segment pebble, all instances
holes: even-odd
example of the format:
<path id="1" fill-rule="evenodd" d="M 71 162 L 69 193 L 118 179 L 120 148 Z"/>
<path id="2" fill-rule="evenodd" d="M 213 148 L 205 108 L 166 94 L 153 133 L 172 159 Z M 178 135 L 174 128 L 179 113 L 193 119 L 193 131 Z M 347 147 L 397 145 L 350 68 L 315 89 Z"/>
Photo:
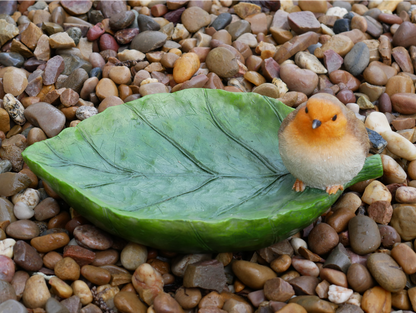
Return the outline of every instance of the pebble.
<path id="1" fill-rule="evenodd" d="M 161 274 L 154 269 L 150 264 L 144 263 L 137 268 L 134 273 L 132 279 L 132 283 L 136 291 L 139 293 L 140 297 L 146 304 L 151 305 L 159 294 L 163 293 L 163 280 Z"/>
<path id="2" fill-rule="evenodd" d="M 28 81 L 26 75 L 21 71 L 15 68 L 10 68 L 4 73 L 3 80 L 3 88 L 5 93 L 10 94 L 14 96 L 19 96 L 26 88 L 28 84 Z"/>
<path id="3" fill-rule="evenodd" d="M 365 292 L 362 299 L 361 306 L 364 311 L 370 312 L 374 312 L 387 313 L 391 311 L 391 293 L 378 286 L 377 286 L 370 289 Z"/>
<path id="4" fill-rule="evenodd" d="M 173 78 L 176 83 L 182 83 L 190 79 L 196 72 L 200 66 L 200 62 L 197 54 L 190 52 L 183 55 L 174 62 L 173 71 Z"/>
<path id="5" fill-rule="evenodd" d="M 339 240 L 338 236 L 335 230 L 329 225 L 325 223 L 320 223 L 312 229 L 313 230 L 309 233 L 308 240 L 308 245 L 311 250 L 318 255 L 322 255 L 328 253 L 338 244 Z"/>
<path id="6" fill-rule="evenodd" d="M 98 98 L 101 100 L 105 99 L 107 97 L 114 96 L 118 96 L 118 90 L 116 85 L 111 79 L 107 78 L 102 78 L 98 83 L 95 88 L 95 92 Z"/>
<path id="7" fill-rule="evenodd" d="M 310 31 L 315 32 L 321 28 L 320 24 L 312 12 L 308 11 L 303 11 L 301 12 L 294 12 L 289 14 L 287 18 L 288 19 L 288 23 L 292 30 L 297 34 L 302 34 Z"/>
<path id="8" fill-rule="evenodd" d="M 111 247 L 113 241 L 110 236 L 97 228 L 91 225 L 83 225 L 75 228 L 73 234 L 76 240 L 81 244 L 89 248 L 99 250 L 105 250 Z"/>
<path id="9" fill-rule="evenodd" d="M 124 267 L 125 268 L 129 270 L 134 270 L 140 266 L 142 264 L 146 262 L 148 255 L 147 249 L 145 246 L 138 244 L 130 242 L 125 246 L 120 255 L 120 260 Z"/>
<path id="10" fill-rule="evenodd" d="M 398 264 L 389 255 L 382 253 L 374 253 L 369 256 L 367 260 L 367 267 L 371 274 L 378 283 L 386 290 L 392 292 L 397 292 L 405 288 L 406 282 L 406 277 L 405 273 L 401 270 Z"/>
<path id="11" fill-rule="evenodd" d="M 68 244 L 69 240 L 70 240 L 67 234 L 65 233 L 53 233 L 44 236 L 33 238 L 30 242 L 31 245 L 39 252 L 44 253 L 58 249 L 63 247 Z"/>
<path id="12" fill-rule="evenodd" d="M 114 304 L 117 309 L 122 312 L 131 313 L 143 313 L 147 312 L 147 308 L 146 307 L 139 299 L 135 294 L 131 292 L 122 291 L 118 293 L 117 293 L 114 298 Z"/>
<path id="13" fill-rule="evenodd" d="M 350 243 L 352 248 L 355 253 L 362 255 L 373 252 L 380 246 L 381 242 L 380 232 L 379 231 L 376 223 L 370 218 L 366 216 L 361 215 L 353 218 L 349 221 L 349 227 L 348 225 Z"/>
<path id="14" fill-rule="evenodd" d="M 13 259 L 16 264 L 23 269 L 28 271 L 35 272 L 41 269 L 43 263 L 42 259 L 34 248 L 22 240 L 16 242 L 14 249 L 14 255 Z"/>
<path id="15" fill-rule="evenodd" d="M 37 308 L 44 308 L 48 299 L 52 296 L 49 291 L 44 278 L 40 275 L 34 275 L 27 280 L 25 289 L 22 296 L 23 302 L 26 307 L 34 309 Z"/>
<path id="16" fill-rule="evenodd" d="M 64 128 L 66 119 L 63 113 L 59 110 L 50 104 L 45 102 L 39 102 L 32 105 L 25 110 L 25 116 L 31 124 L 40 127 L 45 133 L 49 137 L 54 137 Z"/>
<path id="17" fill-rule="evenodd" d="M 7 67 L 12 67 L 10 66 L 18 67 L 22 67 L 24 63 L 24 58 L 21 54 L 14 52 L 4 52 L 0 53 L 0 64 Z M 0 23 L 1 25 L 1 21 Z"/>
<path id="18" fill-rule="evenodd" d="M 216 74 L 220 77 L 226 78 L 230 78 L 237 74 L 239 70 L 239 66 L 235 56 L 232 52 L 224 47 L 219 47 L 211 50 L 208 54 L 206 60 L 206 64 L 209 70 Z"/>
<path id="19" fill-rule="evenodd" d="M 6 313 L 25 313 L 28 311 L 27 310 L 24 305 L 17 301 L 13 299 L 10 299 L 5 301 L 0 304 L 0 311 Z"/>
<path id="20" fill-rule="evenodd" d="M 7 235 L 15 239 L 28 240 L 32 239 L 38 236 L 40 231 L 39 232 L 39 227 L 37 226 L 35 222 L 28 220 L 20 220 L 12 222 L 7 228 L 6 231 Z"/>
<path id="21" fill-rule="evenodd" d="M 241 260 L 233 262 L 232 267 L 234 274 L 238 277 L 241 282 L 249 287 L 254 289 L 258 289 L 262 288 L 267 280 L 276 277 L 276 275 L 270 268 L 258 264 L 245 261 Z"/>
<path id="22" fill-rule="evenodd" d="M 81 305 L 86 305 L 92 302 L 93 298 L 92 294 L 89 287 L 88 286 L 85 282 L 80 280 L 75 280 L 71 285 L 71 287 L 75 296 L 77 296 L 80 300 Z"/>
<path id="23" fill-rule="evenodd" d="M 149 30 L 148 31 L 140 32 L 132 41 L 129 48 L 137 50 L 143 53 L 146 53 L 154 50 L 164 45 L 167 39 L 167 36 L 161 32 Z"/>
<path id="24" fill-rule="evenodd" d="M 363 265 L 358 263 L 354 263 L 348 268 L 347 277 L 348 283 L 351 288 L 356 292 L 360 293 L 364 292 L 372 287 L 373 287 L 374 283 L 373 279 L 367 268 Z"/>
<path id="25" fill-rule="evenodd" d="M 309 70 L 305 69 L 301 69 L 297 66 L 293 64 L 285 64 L 280 66 L 280 77 L 290 90 L 302 92 L 306 94 L 307 96 L 312 94 L 312 93 L 318 84 L 318 78 L 317 74 Z"/>
<path id="26" fill-rule="evenodd" d="M 366 44 L 361 42 L 355 44 L 353 48 L 347 54 L 344 59 L 344 65 L 347 71 L 354 76 L 357 76 L 363 72 L 367 67 L 369 63 L 370 57 L 370 52 Z"/>

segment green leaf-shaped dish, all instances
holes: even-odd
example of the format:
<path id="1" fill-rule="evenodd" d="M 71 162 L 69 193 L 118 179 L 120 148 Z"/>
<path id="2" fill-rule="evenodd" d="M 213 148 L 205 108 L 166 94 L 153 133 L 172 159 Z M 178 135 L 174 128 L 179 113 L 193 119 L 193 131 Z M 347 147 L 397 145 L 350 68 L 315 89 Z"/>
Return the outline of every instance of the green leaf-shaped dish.
<path id="1" fill-rule="evenodd" d="M 325 211 L 339 196 L 341 192 L 331 196 L 320 190 L 307 188 L 302 194 L 291 191 L 295 178 L 288 173 L 281 160 L 278 149 L 278 130 L 282 121 L 292 110 L 277 100 L 251 93 L 231 93 L 219 90 L 189 89 L 171 94 L 154 94 L 120 106 L 112 107 L 72 128 L 67 128 L 54 138 L 34 144 L 24 151 L 23 157 L 33 172 L 44 180 L 68 203 L 93 223 L 111 233 L 142 244 L 167 250 L 183 252 L 215 252 L 257 249 L 277 242 L 307 226 Z M 362 170 L 346 187 L 359 181 L 382 176 L 380 156 L 371 156 Z"/>

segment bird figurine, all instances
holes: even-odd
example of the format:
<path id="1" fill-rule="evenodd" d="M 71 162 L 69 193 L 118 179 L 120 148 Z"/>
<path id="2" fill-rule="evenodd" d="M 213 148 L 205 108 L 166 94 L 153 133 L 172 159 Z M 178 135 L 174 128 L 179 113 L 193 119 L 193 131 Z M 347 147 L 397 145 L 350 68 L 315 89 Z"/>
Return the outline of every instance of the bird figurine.
<path id="1" fill-rule="evenodd" d="M 282 123 L 278 133 L 279 141 L 279 150 L 283 163 L 289 171 L 296 179 L 293 189 L 297 192 L 303 191 L 306 186 L 325 190 L 329 194 L 334 194 L 339 190 L 343 190 L 343 185 L 348 182 L 358 174 L 364 165 L 370 146 L 367 132 L 363 123 L 356 117 L 354 113 L 335 97 L 324 92 L 313 96 L 286 117 Z"/>

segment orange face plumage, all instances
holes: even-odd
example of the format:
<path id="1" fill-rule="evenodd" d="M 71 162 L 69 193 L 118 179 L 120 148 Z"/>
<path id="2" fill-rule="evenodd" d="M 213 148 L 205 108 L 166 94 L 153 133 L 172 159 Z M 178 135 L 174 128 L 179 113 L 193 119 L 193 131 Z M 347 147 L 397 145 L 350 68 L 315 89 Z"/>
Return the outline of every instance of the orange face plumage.
<path id="1" fill-rule="evenodd" d="M 319 98 L 311 98 L 304 107 L 299 110 L 293 122 L 293 124 L 297 131 L 299 136 L 303 137 L 305 141 L 314 144 L 322 144 L 329 143 L 333 140 L 337 140 L 345 134 L 347 130 L 347 119 L 343 112 L 342 108 L 335 104 L 325 99 Z"/>

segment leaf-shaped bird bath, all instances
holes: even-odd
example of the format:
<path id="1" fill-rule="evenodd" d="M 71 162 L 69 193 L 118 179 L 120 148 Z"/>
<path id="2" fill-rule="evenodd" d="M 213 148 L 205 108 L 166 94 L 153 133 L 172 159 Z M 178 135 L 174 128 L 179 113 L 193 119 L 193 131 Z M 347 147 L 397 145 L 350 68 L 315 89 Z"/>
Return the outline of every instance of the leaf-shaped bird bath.
<path id="1" fill-rule="evenodd" d="M 23 152 L 24 159 L 34 173 L 43 179 L 68 203 L 93 223 L 109 232 L 130 240 L 150 246 L 167 250 L 185 252 L 237 251 L 261 248 L 281 240 L 308 225 L 324 212 L 342 193 L 329 196 L 324 191 L 307 188 L 302 194 L 291 191 L 295 179 L 286 170 L 279 155 L 277 133 L 282 120 L 293 110 L 274 99 L 251 93 L 232 93 L 219 90 L 189 89 L 171 94 L 155 94 L 120 106 L 112 107 L 72 128 L 67 128 L 54 138 L 34 144 Z M 368 158 L 364 168 L 346 187 L 354 183 L 382 175 L 382 167 L 379 155 Z"/>

